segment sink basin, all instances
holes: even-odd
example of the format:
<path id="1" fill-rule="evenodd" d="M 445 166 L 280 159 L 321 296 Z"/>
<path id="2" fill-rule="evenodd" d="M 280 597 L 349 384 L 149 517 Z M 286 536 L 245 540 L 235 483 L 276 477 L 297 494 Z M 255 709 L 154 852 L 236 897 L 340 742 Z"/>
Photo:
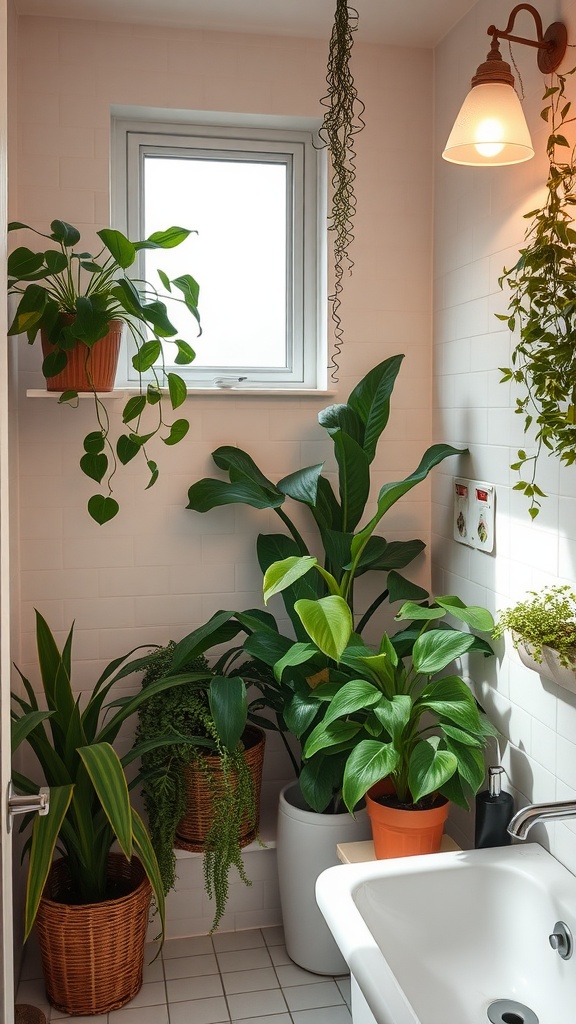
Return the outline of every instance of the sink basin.
<path id="1" fill-rule="evenodd" d="M 548 942 L 557 921 L 564 921 L 576 938 L 576 878 L 540 846 L 531 843 L 496 849 L 452 852 L 328 868 L 317 880 L 317 902 L 353 975 L 353 1024 L 455 1024 L 485 1024 L 491 1020 L 504 1024 L 566 1024 L 576 1019 L 576 955 L 564 961 Z"/>

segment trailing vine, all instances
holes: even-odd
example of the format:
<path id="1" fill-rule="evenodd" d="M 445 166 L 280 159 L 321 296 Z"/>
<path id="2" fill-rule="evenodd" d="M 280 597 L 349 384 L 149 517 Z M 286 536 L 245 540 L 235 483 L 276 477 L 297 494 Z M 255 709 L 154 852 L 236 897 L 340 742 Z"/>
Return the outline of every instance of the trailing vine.
<path id="1" fill-rule="evenodd" d="M 524 391 L 523 396 L 516 398 L 515 412 L 524 417 L 524 434 L 535 431 L 535 446 L 533 452 L 520 448 L 511 468 L 519 472 L 520 478 L 513 488 L 523 492 L 530 502 L 529 513 L 533 520 L 538 515 L 545 493 L 536 482 L 538 461 L 543 451 L 551 452 L 567 466 L 576 462 L 576 230 L 572 227 L 576 202 L 576 148 L 570 144 L 564 132 L 565 127 L 575 119 L 571 114 L 572 105 L 565 95 L 567 77 L 575 72 L 575 67 L 565 75 L 554 74 L 543 98 L 545 105 L 540 116 L 551 126 L 546 148 L 549 162 L 546 199 L 541 208 L 532 210 L 524 216 L 530 222 L 525 234 L 525 243 L 515 267 L 504 271 L 498 282 L 502 288 L 506 282 L 511 291 L 507 314 L 497 314 L 499 319 L 507 322 L 510 331 L 519 331 L 520 339 L 513 350 L 510 367 L 501 367 L 502 382 L 512 381 Z M 559 153 L 567 154 L 564 161 Z"/>
<path id="2" fill-rule="evenodd" d="M 328 89 L 321 102 L 326 109 L 319 135 L 322 142 L 330 152 L 332 167 L 332 203 L 328 229 L 334 232 L 334 288 L 332 294 L 328 296 L 336 341 L 331 361 L 333 382 L 337 382 L 338 360 L 344 341 L 340 312 L 344 273 L 346 268 L 351 274 L 354 263 L 349 254 L 349 248 L 353 240 L 353 220 L 356 208 L 354 185 L 356 174 L 356 157 L 354 136 L 364 128 L 363 114 L 365 106 L 358 96 L 350 66 L 354 32 L 358 29 L 358 11 L 349 5 L 346 0 L 337 0 L 329 48 L 326 80 Z"/>
<path id="3" fill-rule="evenodd" d="M 142 756 L 143 791 L 152 841 L 158 861 L 165 894 L 174 887 L 176 879 L 176 862 L 174 850 L 177 830 L 186 808 L 186 785 L 185 770 L 192 762 L 205 777 L 211 795 L 214 817 L 205 839 L 203 867 L 207 896 L 214 900 L 215 910 L 211 931 L 216 928 L 224 912 L 229 890 L 229 869 L 235 865 L 242 881 L 251 886 L 243 865 L 240 840 L 246 820 L 255 823 L 257 810 L 252 776 L 242 754 L 243 746 L 231 752 L 223 745 L 210 712 L 207 684 L 199 687 L 198 683 L 186 683 L 153 696 L 140 707 L 137 742 L 153 741 L 158 735 L 175 734 L 209 741 L 210 753 L 219 755 L 221 772 L 217 777 L 202 751 L 206 746 L 195 747 L 185 742 L 152 749 Z M 170 673 L 175 642 L 171 642 L 152 656 L 142 682 L 143 688 Z M 203 672 L 208 670 L 208 661 L 200 655 L 178 671 Z"/>

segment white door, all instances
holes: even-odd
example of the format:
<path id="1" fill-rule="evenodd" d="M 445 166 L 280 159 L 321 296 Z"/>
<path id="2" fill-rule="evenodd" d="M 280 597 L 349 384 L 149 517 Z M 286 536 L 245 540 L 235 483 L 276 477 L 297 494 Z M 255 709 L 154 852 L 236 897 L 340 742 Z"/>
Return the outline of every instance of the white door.
<path id="1" fill-rule="evenodd" d="M 8 825 L 7 807 L 11 765 L 10 750 L 10 675 L 11 669 L 10 646 L 10 578 L 9 555 L 8 422 L 8 373 L 6 291 L 7 164 L 7 15 L 6 0 L 0 0 L 0 297 L 0 618 L 0 815 L 0 874 L 1 894 L 0 935 L 0 1019 L 8 1024 L 13 1024 L 14 1016 L 12 903 L 12 853 Z"/>

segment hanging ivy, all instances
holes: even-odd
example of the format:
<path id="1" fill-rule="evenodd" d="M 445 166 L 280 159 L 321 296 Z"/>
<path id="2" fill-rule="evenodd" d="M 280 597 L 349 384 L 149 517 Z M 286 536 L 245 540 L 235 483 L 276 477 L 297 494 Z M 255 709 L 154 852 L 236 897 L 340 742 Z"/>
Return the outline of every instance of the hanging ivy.
<path id="1" fill-rule="evenodd" d="M 327 93 L 320 102 L 327 108 L 319 134 L 322 142 L 329 150 L 332 167 L 332 201 L 328 229 L 334 232 L 334 288 L 329 300 L 336 342 L 331 362 L 333 382 L 337 381 L 338 359 L 344 340 L 340 311 L 344 272 L 352 272 L 353 262 L 348 251 L 354 238 L 353 223 L 356 207 L 354 186 L 356 175 L 356 157 L 354 136 L 363 129 L 364 103 L 359 99 L 350 66 L 354 32 L 358 25 L 358 12 L 344 0 L 337 0 L 335 15 L 329 47 L 326 81 Z"/>
<path id="2" fill-rule="evenodd" d="M 529 221 L 519 259 L 514 267 L 504 271 L 499 281 L 501 288 L 506 283 L 511 291 L 507 314 L 497 314 L 519 338 L 511 357 L 511 367 L 501 367 L 503 382 L 513 381 L 523 393 L 516 400 L 515 412 L 524 418 L 524 434 L 536 433 L 534 450 L 519 449 L 511 468 L 519 472 L 520 478 L 514 487 L 529 499 L 529 514 L 534 519 L 539 513 L 545 493 L 536 482 L 538 460 L 543 451 L 552 453 L 568 466 L 576 462 L 576 231 L 573 226 L 576 201 L 576 147 L 572 147 L 565 135 L 565 126 L 576 119 L 571 114 L 571 104 L 565 94 L 567 76 L 574 74 L 575 68 L 563 76 L 554 74 L 543 98 L 545 105 L 540 116 L 551 126 L 546 148 L 550 163 L 545 201 L 541 207 L 530 211 L 525 216 Z"/>

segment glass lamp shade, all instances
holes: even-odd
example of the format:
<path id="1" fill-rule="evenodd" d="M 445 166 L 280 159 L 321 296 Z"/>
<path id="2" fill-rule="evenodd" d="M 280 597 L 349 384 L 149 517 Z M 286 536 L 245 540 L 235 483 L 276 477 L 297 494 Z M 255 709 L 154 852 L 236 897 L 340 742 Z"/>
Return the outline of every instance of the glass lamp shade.
<path id="1" fill-rule="evenodd" d="M 505 165 L 527 161 L 534 156 L 534 150 L 520 101 L 512 86 L 499 82 L 488 82 L 476 85 L 471 89 L 460 110 L 442 156 L 449 162 L 474 166 Z"/>

